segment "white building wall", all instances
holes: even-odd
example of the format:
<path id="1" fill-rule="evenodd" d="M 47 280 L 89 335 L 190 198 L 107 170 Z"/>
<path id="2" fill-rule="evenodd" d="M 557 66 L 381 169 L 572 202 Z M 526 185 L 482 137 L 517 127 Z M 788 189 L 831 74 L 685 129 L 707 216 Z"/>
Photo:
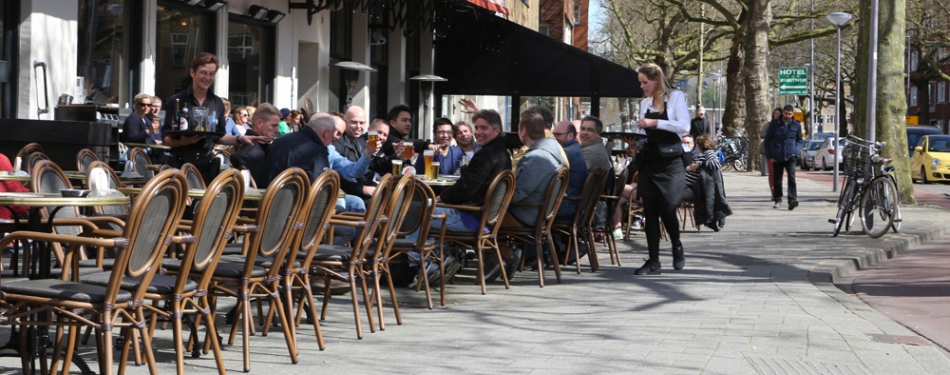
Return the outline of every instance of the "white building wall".
<path id="1" fill-rule="evenodd" d="M 22 0 L 19 51 L 19 73 L 17 118 L 53 120 L 53 108 L 61 94 L 75 95 L 78 48 L 78 3 L 72 1 L 50 0 Z M 34 63 L 45 63 L 47 67 L 45 85 L 41 68 L 33 69 Z M 37 108 L 48 107 L 49 111 L 39 115 Z"/>

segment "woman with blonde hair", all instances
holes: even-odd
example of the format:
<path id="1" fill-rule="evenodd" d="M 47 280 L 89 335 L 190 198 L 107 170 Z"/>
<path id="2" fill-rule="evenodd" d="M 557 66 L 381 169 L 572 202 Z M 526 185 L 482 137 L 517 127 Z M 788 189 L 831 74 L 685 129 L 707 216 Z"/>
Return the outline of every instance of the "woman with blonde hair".
<path id="1" fill-rule="evenodd" d="M 635 271 L 636 275 L 659 274 L 661 269 L 659 258 L 660 230 L 660 219 L 662 219 L 672 245 L 674 270 L 681 270 L 685 264 L 684 250 L 680 241 L 679 225 L 676 210 L 682 199 L 685 183 L 685 167 L 682 156 L 684 152 L 680 135 L 688 133 L 691 121 L 684 93 L 671 87 L 662 69 L 655 64 L 649 63 L 641 66 L 638 70 L 639 81 L 645 97 L 640 103 L 640 115 L 637 126 L 645 132 L 646 136 L 636 157 L 639 174 L 637 189 L 637 198 L 643 201 L 646 234 L 649 256 L 644 265 Z M 627 138 L 629 144 L 634 140 Z"/>
<path id="2" fill-rule="evenodd" d="M 235 129 L 242 137 L 246 132 L 249 127 L 249 123 L 250 119 L 249 112 L 245 107 L 240 107 L 234 111 L 234 115 L 233 116 L 235 125 Z"/>

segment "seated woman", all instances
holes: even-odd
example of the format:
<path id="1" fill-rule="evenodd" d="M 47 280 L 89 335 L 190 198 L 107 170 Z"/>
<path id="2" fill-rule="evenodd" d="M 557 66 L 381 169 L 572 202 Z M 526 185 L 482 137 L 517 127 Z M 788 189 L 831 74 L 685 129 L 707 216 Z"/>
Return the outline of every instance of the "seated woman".
<path id="1" fill-rule="evenodd" d="M 0 207 L 0 219 L 12 219 L 11 209 L 19 219 L 25 218 L 29 208 L 25 206 L 11 206 L 9 207 Z M 0 181 L 0 192 L 29 192 L 29 189 L 24 186 L 22 182 L 16 181 Z M 0 154 L 0 171 L 12 172 L 13 166 L 8 158 L 4 155 Z"/>
<path id="2" fill-rule="evenodd" d="M 628 174 L 631 178 L 630 181 L 623 181 L 624 185 L 623 190 L 619 197 L 617 204 L 614 210 L 614 214 L 612 219 L 614 238 L 623 238 L 621 227 L 621 221 L 623 216 L 627 214 L 627 211 L 623 209 L 624 205 L 628 203 L 628 198 L 636 196 L 637 183 L 636 178 L 636 163 L 632 159 L 628 164 Z M 627 150 L 628 154 L 635 158 L 636 152 L 636 148 L 632 146 L 628 146 Z M 642 222 L 636 219 L 632 225 L 634 229 L 641 229 Z M 637 202 L 641 201 L 637 198 Z"/>
<path id="3" fill-rule="evenodd" d="M 686 186 L 683 198 L 684 201 L 694 201 L 695 194 L 693 189 L 700 176 L 700 168 L 704 169 L 711 172 L 719 170 L 721 166 L 719 162 L 718 156 L 714 141 L 708 135 L 704 135 L 697 138 L 695 142 L 699 152 L 694 153 L 694 159 L 692 164 L 686 167 Z"/>

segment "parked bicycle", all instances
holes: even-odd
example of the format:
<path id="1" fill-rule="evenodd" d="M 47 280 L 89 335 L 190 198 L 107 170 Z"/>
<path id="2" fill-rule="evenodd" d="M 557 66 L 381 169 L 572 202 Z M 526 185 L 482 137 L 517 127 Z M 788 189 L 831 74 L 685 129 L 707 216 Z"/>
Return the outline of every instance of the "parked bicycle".
<path id="1" fill-rule="evenodd" d="M 725 158 L 725 162 L 722 163 L 723 167 L 727 167 L 732 168 L 738 171 L 744 171 L 748 163 L 748 149 L 748 140 L 744 137 L 736 136 L 734 137 L 720 137 L 717 141 L 719 148 L 719 150 Z"/>
<path id="2" fill-rule="evenodd" d="M 846 181 L 839 197 L 837 217 L 828 221 L 834 225 L 833 236 L 837 236 L 843 226 L 846 232 L 849 231 L 856 211 L 861 220 L 863 232 L 873 238 L 878 238 L 892 228 L 896 234 L 900 228 L 901 218 L 896 180 L 893 176 L 894 167 L 889 165 L 893 158 L 879 156 L 881 149 L 885 146 L 885 142 L 873 142 L 851 135 L 846 139 L 844 165 L 843 171 Z"/>

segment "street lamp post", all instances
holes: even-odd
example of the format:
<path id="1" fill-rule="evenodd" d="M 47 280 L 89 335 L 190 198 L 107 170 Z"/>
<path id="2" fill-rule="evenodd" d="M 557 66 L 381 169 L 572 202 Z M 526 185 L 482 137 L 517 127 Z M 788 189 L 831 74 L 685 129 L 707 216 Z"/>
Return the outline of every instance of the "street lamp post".
<path id="1" fill-rule="evenodd" d="M 837 46 L 836 50 L 835 91 L 835 112 L 836 110 L 834 129 L 834 135 L 835 149 L 839 151 L 838 145 L 840 144 L 839 133 L 839 125 L 841 120 L 840 99 L 841 95 L 840 84 L 841 71 L 840 67 L 841 51 L 841 27 L 847 23 L 852 18 L 852 14 L 841 12 L 835 12 L 828 15 L 827 19 L 836 26 L 836 34 Z M 839 164 L 835 160 L 833 171 L 833 191 L 838 192 L 839 168 Z"/>
<path id="2" fill-rule="evenodd" d="M 334 64 L 343 71 L 344 79 L 347 90 L 345 108 L 349 108 L 352 102 L 353 96 L 353 91 L 360 77 L 360 73 L 365 71 L 368 72 L 375 72 L 376 69 L 360 63 L 349 61 L 345 61 Z"/>

